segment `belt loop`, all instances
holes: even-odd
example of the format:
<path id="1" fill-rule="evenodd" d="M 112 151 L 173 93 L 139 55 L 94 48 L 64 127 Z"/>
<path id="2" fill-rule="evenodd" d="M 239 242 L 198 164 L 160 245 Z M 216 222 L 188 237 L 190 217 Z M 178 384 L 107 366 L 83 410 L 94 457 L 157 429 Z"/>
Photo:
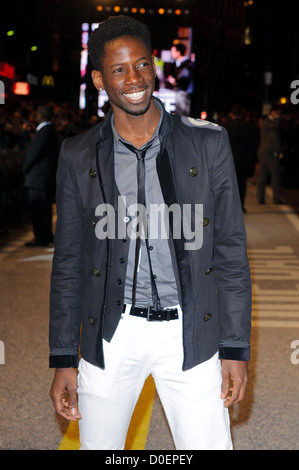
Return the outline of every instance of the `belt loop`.
<path id="1" fill-rule="evenodd" d="M 147 309 L 147 321 L 151 321 L 149 320 L 150 314 L 150 306 L 148 306 Z"/>

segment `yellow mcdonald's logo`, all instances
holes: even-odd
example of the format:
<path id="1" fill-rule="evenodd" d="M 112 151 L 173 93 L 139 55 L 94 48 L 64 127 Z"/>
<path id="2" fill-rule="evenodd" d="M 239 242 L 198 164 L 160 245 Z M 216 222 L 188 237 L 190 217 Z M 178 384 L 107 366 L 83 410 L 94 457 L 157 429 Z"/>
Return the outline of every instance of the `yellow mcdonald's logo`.
<path id="1" fill-rule="evenodd" d="M 52 75 L 44 75 L 43 79 L 42 80 L 42 86 L 54 86 L 54 79 Z"/>

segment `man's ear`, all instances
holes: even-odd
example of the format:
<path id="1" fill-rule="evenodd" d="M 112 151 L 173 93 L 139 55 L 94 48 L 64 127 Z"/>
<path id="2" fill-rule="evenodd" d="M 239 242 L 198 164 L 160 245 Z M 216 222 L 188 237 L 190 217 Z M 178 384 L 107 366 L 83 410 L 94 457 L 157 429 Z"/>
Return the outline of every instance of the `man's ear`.
<path id="1" fill-rule="evenodd" d="M 92 70 L 91 73 L 92 78 L 94 85 L 97 90 L 100 90 L 104 88 L 103 85 L 102 75 L 100 71 L 94 70 Z"/>

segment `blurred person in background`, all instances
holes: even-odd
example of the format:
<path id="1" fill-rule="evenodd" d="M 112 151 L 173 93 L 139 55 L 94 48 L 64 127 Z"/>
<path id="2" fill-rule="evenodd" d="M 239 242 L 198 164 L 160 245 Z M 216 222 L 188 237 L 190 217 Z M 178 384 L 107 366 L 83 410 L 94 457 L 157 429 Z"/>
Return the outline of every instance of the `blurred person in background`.
<path id="1" fill-rule="evenodd" d="M 260 144 L 258 150 L 258 158 L 260 164 L 257 189 L 258 203 L 263 205 L 265 202 L 265 189 L 268 182 L 269 175 L 270 175 L 273 192 L 273 204 L 281 204 L 280 191 L 281 187 L 280 174 L 281 137 L 281 132 L 280 128 L 281 124 L 281 109 L 278 107 L 272 107 L 267 117 L 262 120 L 260 127 Z"/>
<path id="2" fill-rule="evenodd" d="M 174 64 L 173 75 L 168 76 L 168 81 L 176 92 L 176 108 L 175 113 L 178 115 L 183 115 L 190 116 L 191 97 L 193 90 L 193 64 L 189 58 L 186 54 L 186 47 L 183 43 L 179 43 L 172 46 L 171 51 L 172 58 L 174 59 Z"/>
<path id="3" fill-rule="evenodd" d="M 253 176 L 256 159 L 258 144 L 258 133 L 256 128 L 250 123 L 244 120 L 244 109 L 239 105 L 234 105 L 231 110 L 230 118 L 224 125 L 228 133 L 234 159 L 240 196 L 243 211 L 245 211 L 244 203 L 245 201 L 247 185 L 247 178 Z"/>
<path id="4" fill-rule="evenodd" d="M 26 243 L 26 246 L 47 246 L 52 243 L 54 238 L 52 228 L 52 203 L 55 191 L 55 177 L 59 152 L 59 142 L 56 130 L 52 122 L 53 112 L 53 107 L 49 105 L 44 105 L 39 107 L 36 113 L 36 131 L 30 143 L 23 165 L 23 171 L 25 175 L 24 185 L 27 190 L 29 205 L 32 219 L 33 231 L 35 238 L 31 241 Z"/>

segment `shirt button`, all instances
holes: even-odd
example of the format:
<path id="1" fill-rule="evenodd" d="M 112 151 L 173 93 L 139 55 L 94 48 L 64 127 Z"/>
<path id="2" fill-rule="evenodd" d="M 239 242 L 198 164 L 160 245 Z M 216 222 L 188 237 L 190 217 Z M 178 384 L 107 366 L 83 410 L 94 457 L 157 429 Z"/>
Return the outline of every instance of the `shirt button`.
<path id="1" fill-rule="evenodd" d="M 204 320 L 205 321 L 209 321 L 211 319 L 212 315 L 213 314 L 209 313 L 205 315 Z"/>
<path id="2" fill-rule="evenodd" d="M 153 251 L 151 250 L 153 250 L 153 246 L 149 246 L 149 250 Z"/>

